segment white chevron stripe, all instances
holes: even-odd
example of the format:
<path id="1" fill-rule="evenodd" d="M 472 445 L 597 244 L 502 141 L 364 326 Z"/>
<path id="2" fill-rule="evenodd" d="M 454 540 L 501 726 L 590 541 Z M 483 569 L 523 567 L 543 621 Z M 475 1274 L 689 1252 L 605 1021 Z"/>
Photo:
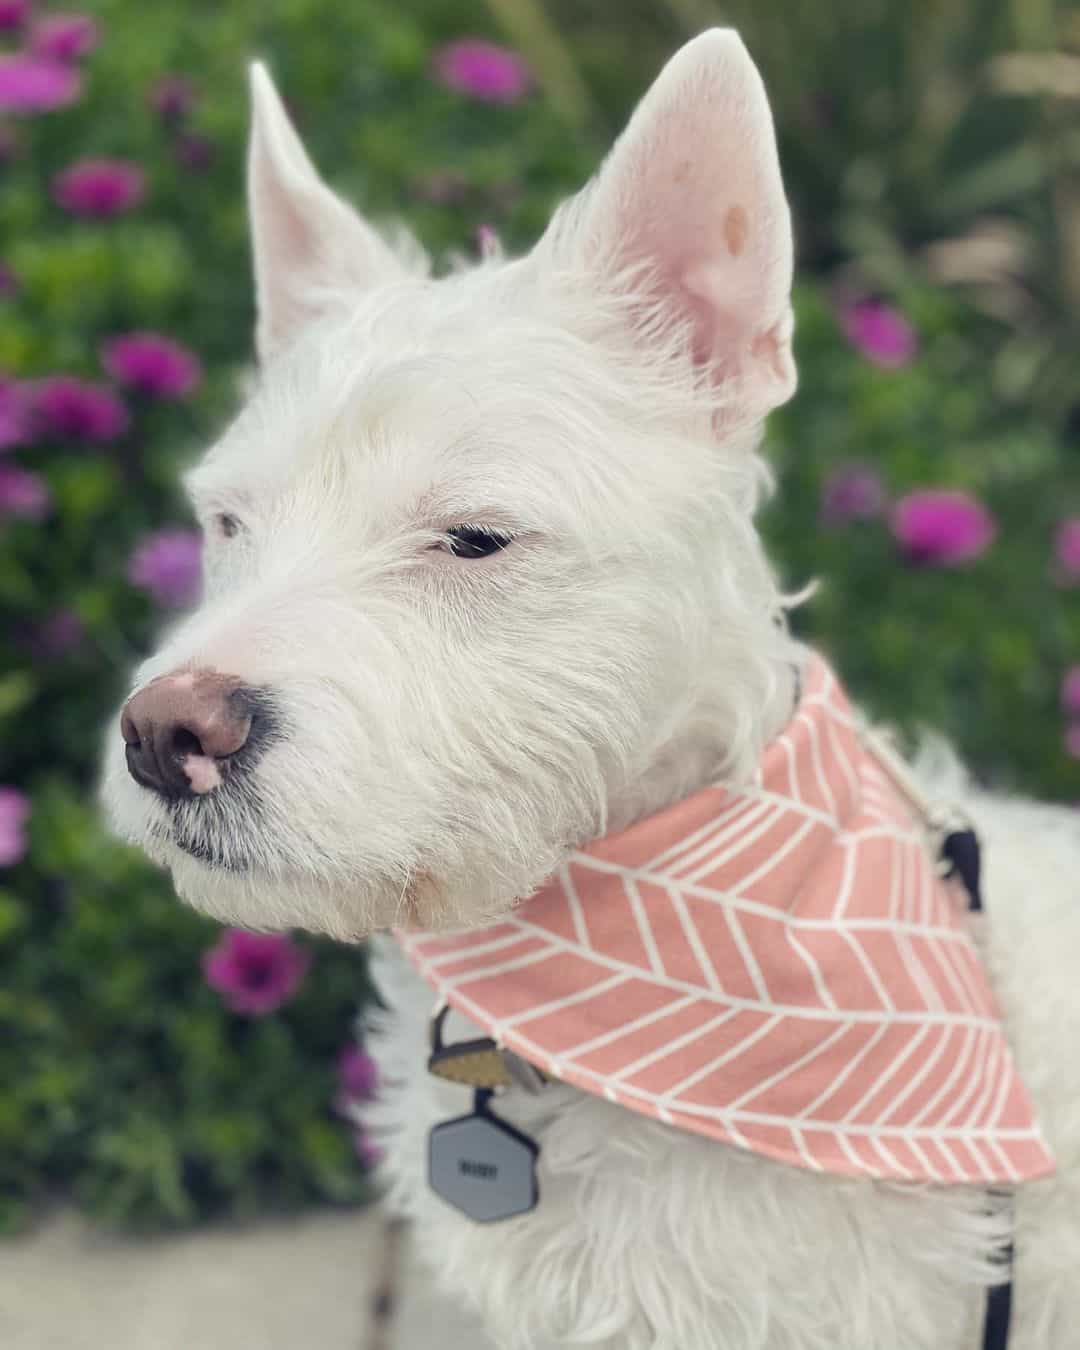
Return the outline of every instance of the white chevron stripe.
<path id="1" fill-rule="evenodd" d="M 696 1042 L 738 1015 L 737 1010 L 729 1009 L 704 1024 L 686 1033 L 642 1056 L 611 1075 L 613 1081 L 620 1082 Z"/>
<path id="2" fill-rule="evenodd" d="M 664 968 L 653 932 L 650 924 L 635 880 L 631 878 L 624 881 L 624 890 L 628 898 L 639 934 L 647 955 L 651 970 L 655 973 L 664 974 Z"/>
<path id="3" fill-rule="evenodd" d="M 852 1023 L 845 1022 L 839 1026 L 827 1037 L 791 1064 L 785 1064 L 783 1068 L 756 1084 L 726 1106 L 724 1111 L 735 1112 L 746 1103 L 763 1094 L 774 1086 L 782 1082 L 826 1052 L 851 1029 Z"/>
<path id="4" fill-rule="evenodd" d="M 909 1078 L 902 1089 L 889 1103 L 876 1119 L 876 1123 L 884 1124 L 916 1090 L 933 1069 L 943 1054 L 953 1035 L 953 1028 L 940 1028 L 937 1046 L 922 1063 L 916 1073 Z"/>
<path id="5" fill-rule="evenodd" d="M 746 1052 L 751 1046 L 774 1029 L 782 1019 L 777 1016 L 768 1019 L 741 1039 L 737 1044 L 675 1085 L 658 1096 L 657 1100 L 666 1105 L 685 1110 L 686 1104 L 677 1100 L 680 1096 L 709 1075 Z"/>
<path id="6" fill-rule="evenodd" d="M 915 1128 L 927 1118 L 931 1116 L 940 1103 L 948 1099 L 971 1057 L 978 1039 L 978 1030 L 970 1027 L 964 1030 L 964 1046 L 954 1062 L 953 1067 L 949 1075 L 940 1087 L 909 1122 Z"/>
<path id="7" fill-rule="evenodd" d="M 775 826 L 783 817 L 783 810 L 775 807 L 770 808 L 770 803 L 762 803 L 761 807 L 764 814 L 747 833 L 739 835 L 734 843 L 719 853 L 711 856 L 697 866 L 685 878 L 691 882 L 696 882 L 718 868 L 729 862 L 750 847 L 757 839 Z M 680 875 L 677 879 L 681 881 L 684 878 Z"/>
<path id="8" fill-rule="evenodd" d="M 637 1032 L 656 1022 L 679 1013 L 697 1001 L 693 998 L 687 997 L 662 1006 L 627 1023 L 622 1024 L 605 1033 L 599 1034 L 575 1045 L 562 1052 L 564 1058 L 579 1058 L 598 1049 L 603 1048 Z"/>
<path id="9" fill-rule="evenodd" d="M 930 1030 L 930 1025 L 921 1025 L 917 1034 L 908 1041 L 900 1053 L 895 1057 L 886 1072 L 870 1086 L 859 1100 L 843 1117 L 842 1122 L 843 1127 L 850 1127 L 863 1108 L 898 1071 L 925 1038 Z"/>
<path id="10" fill-rule="evenodd" d="M 522 1012 L 506 1018 L 502 1023 L 504 1029 L 519 1026 L 540 1018 L 560 1012 L 567 1008 L 586 1003 L 633 982 L 634 977 L 629 973 L 613 975 L 599 984 L 589 986 L 574 993 L 533 1006 Z"/>
<path id="11" fill-rule="evenodd" d="M 568 906 L 578 943 L 582 947 L 587 949 L 590 945 L 588 933 L 584 918 L 583 907 L 572 879 L 568 865 L 564 865 L 559 869 L 558 876 Z"/>

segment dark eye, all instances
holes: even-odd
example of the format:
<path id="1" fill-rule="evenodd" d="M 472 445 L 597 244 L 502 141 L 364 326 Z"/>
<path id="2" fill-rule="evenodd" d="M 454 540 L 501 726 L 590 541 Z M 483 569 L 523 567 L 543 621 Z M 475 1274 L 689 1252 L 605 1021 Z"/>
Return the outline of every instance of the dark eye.
<path id="1" fill-rule="evenodd" d="M 446 532 L 448 551 L 458 557 L 470 559 L 486 557 L 507 547 L 512 541 L 512 536 L 505 532 L 487 528 L 462 525 L 449 528 Z"/>
<path id="2" fill-rule="evenodd" d="M 239 519 L 235 515 L 228 513 L 219 513 L 216 517 L 216 524 L 222 535 L 227 538 L 232 538 L 238 533 L 241 527 Z"/>

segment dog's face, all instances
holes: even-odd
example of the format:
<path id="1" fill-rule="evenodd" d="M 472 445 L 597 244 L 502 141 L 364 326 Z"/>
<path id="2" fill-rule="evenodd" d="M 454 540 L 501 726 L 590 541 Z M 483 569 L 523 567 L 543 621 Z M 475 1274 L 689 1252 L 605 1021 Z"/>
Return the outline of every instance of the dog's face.
<path id="1" fill-rule="evenodd" d="M 764 89 L 736 36 L 715 31 L 690 44 L 665 69 L 592 185 L 560 211 L 532 255 L 429 280 L 416 248 L 391 248 L 318 180 L 263 70 L 256 68 L 249 184 L 259 309 L 260 382 L 248 405 L 188 479 L 206 541 L 206 599 L 136 674 L 135 693 L 109 734 L 105 794 L 117 828 L 171 870 L 179 895 L 207 913 L 255 927 L 302 926 L 350 938 L 396 922 L 434 926 L 482 921 L 533 890 L 572 847 L 646 803 L 637 788 L 685 736 L 697 736 L 719 767 L 744 767 L 757 752 L 755 716 L 768 696 L 779 600 L 751 523 L 763 473 L 752 449 L 764 413 L 791 394 L 790 231 Z"/>

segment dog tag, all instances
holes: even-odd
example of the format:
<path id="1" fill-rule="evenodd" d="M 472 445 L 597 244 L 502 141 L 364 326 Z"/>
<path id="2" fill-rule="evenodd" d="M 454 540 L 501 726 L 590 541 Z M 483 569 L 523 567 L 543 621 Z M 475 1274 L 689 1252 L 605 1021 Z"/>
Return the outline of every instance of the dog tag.
<path id="1" fill-rule="evenodd" d="M 429 1185 L 442 1199 L 477 1223 L 492 1223 L 531 1211 L 539 1203 L 536 1164 L 539 1152 L 537 1144 L 493 1113 L 488 1104 L 492 1094 L 486 1090 L 476 1091 L 473 1113 L 434 1126 L 429 1137 Z"/>

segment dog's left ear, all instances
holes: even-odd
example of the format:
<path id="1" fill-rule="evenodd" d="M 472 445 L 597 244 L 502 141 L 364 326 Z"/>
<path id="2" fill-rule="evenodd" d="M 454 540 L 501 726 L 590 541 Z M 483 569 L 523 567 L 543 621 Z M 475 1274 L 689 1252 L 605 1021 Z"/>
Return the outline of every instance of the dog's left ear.
<path id="1" fill-rule="evenodd" d="M 568 215 L 575 253 L 611 283 L 638 274 L 649 305 L 658 301 L 665 316 L 688 324 L 694 359 L 721 388 L 720 429 L 753 423 L 793 394 L 797 380 L 790 346 L 793 323 L 790 302 L 793 256 L 790 216 L 782 184 L 771 114 L 761 77 L 735 30 L 713 29 L 688 43 L 672 58 L 642 101 L 596 178 Z"/>
<path id="2" fill-rule="evenodd" d="M 407 275 L 407 270 L 384 240 L 321 180 L 292 125 L 265 66 L 256 61 L 250 70 L 252 121 L 248 163 L 248 195 L 257 301 L 256 349 L 263 363 L 289 345 L 304 325 L 346 296 Z"/>

